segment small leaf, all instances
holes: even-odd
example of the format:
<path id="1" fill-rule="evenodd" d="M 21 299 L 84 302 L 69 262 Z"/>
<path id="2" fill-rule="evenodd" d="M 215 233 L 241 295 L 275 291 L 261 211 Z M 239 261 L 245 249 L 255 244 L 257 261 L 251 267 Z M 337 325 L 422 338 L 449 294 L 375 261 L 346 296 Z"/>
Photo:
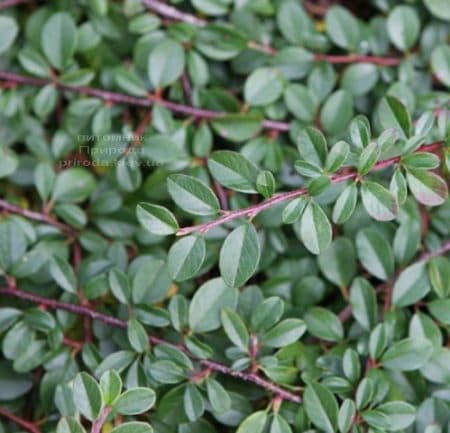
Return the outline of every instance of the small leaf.
<path id="1" fill-rule="evenodd" d="M 412 265 L 403 270 L 397 279 L 393 288 L 392 299 L 392 303 L 398 307 L 404 307 L 415 303 L 426 296 L 426 295 L 430 290 L 430 286 L 426 270 L 425 264 L 421 262 Z"/>
<path id="2" fill-rule="evenodd" d="M 193 177 L 181 174 L 170 175 L 167 181 L 168 190 L 172 198 L 179 207 L 188 212 L 195 215 L 216 215 L 220 208 L 219 201 L 211 189 L 203 182 Z"/>
<path id="3" fill-rule="evenodd" d="M 73 384 L 73 395 L 75 404 L 82 415 L 89 420 L 94 421 L 99 415 L 103 405 L 102 394 L 100 389 L 96 381 L 91 376 L 83 372 L 77 375 Z"/>
<path id="4" fill-rule="evenodd" d="M 369 330 L 375 326 L 377 322 L 377 300 L 375 291 L 367 280 L 357 277 L 353 282 L 350 289 L 350 302 L 352 309 L 352 313 L 357 321 L 364 329 Z"/>
<path id="5" fill-rule="evenodd" d="M 243 224 L 235 229 L 228 235 L 223 244 L 220 253 L 219 266 L 222 277 L 227 285 L 231 287 L 240 287 L 255 273 L 260 259 L 260 248 L 258 234 L 252 224 Z"/>
<path id="6" fill-rule="evenodd" d="M 53 256 L 50 261 L 49 268 L 51 274 L 53 278 L 61 288 L 68 292 L 72 293 L 76 293 L 77 286 L 77 282 L 76 277 L 71 266 L 65 260 L 58 256 Z"/>
<path id="7" fill-rule="evenodd" d="M 350 429 L 353 424 L 356 411 L 355 403 L 349 399 L 345 399 L 342 404 L 339 410 L 338 419 L 338 425 L 340 433 L 349 433 Z"/>
<path id="8" fill-rule="evenodd" d="M 342 340 L 344 333 L 342 324 L 337 316 L 333 312 L 321 307 L 313 307 L 309 309 L 304 318 L 308 331 L 313 335 L 324 340 L 332 342 Z"/>
<path id="9" fill-rule="evenodd" d="M 195 385 L 189 383 L 186 387 L 184 395 L 184 409 L 187 416 L 192 423 L 203 415 L 205 409 L 203 397 Z"/>
<path id="10" fill-rule="evenodd" d="M 286 319 L 282 321 L 276 325 L 266 333 L 264 335 L 262 338 L 262 343 L 264 346 L 277 348 L 286 346 L 297 341 L 304 333 L 306 331 L 306 327 L 304 321 L 300 319 L 290 318 L 292 319 Z"/>
<path id="11" fill-rule="evenodd" d="M 364 175 L 368 173 L 378 160 L 381 150 L 379 145 L 375 140 L 366 146 L 361 153 L 359 158 L 358 167 L 358 172 L 360 175 Z"/>
<path id="12" fill-rule="evenodd" d="M 228 151 L 215 151 L 208 160 L 208 167 L 212 175 L 219 183 L 228 188 L 245 193 L 256 193 L 256 181 L 258 174 L 258 169 L 250 162 L 240 154 L 236 152 Z"/>
<path id="13" fill-rule="evenodd" d="M 434 73 L 440 81 L 450 88 L 450 48 L 448 45 L 442 44 L 433 49 L 431 56 L 431 67 Z M 442 12 L 442 8 L 440 8 L 440 13 Z"/>
<path id="14" fill-rule="evenodd" d="M 439 206 L 448 198 L 448 188 L 446 182 L 440 177 L 434 173 L 423 170 L 413 170 L 411 169 L 406 172 L 408 185 L 415 198 L 421 203 L 428 206 Z"/>
<path id="15" fill-rule="evenodd" d="M 394 256 L 391 245 L 386 240 L 383 236 L 373 229 L 365 229 L 358 232 L 356 239 L 357 254 L 363 266 L 373 275 L 382 280 L 386 280 L 393 274 L 395 266 L 394 260 Z"/>
<path id="16" fill-rule="evenodd" d="M 362 202 L 368 214 L 375 219 L 381 221 L 389 221 L 396 218 L 398 211 L 398 205 L 396 200 L 388 190 L 376 182 L 364 181 L 362 184 L 361 190 Z"/>
<path id="17" fill-rule="evenodd" d="M 331 225 L 326 215 L 320 206 L 313 201 L 310 201 L 301 217 L 300 230 L 301 238 L 306 248 L 314 254 L 318 254 L 327 249 L 331 243 L 332 235 Z"/>
<path id="18" fill-rule="evenodd" d="M 391 431 L 397 431 L 405 429 L 411 425 L 414 421 L 416 416 L 416 410 L 414 406 L 403 401 L 390 401 L 385 403 L 384 403 L 377 407 L 377 411 L 381 412 L 387 417 L 389 425 L 388 430 Z"/>
<path id="19" fill-rule="evenodd" d="M 208 281 L 201 286 L 195 293 L 191 301 L 189 309 L 189 325 L 194 332 L 205 332 L 212 331 L 220 327 L 220 313 L 222 309 L 227 308 L 234 310 L 237 302 L 237 290 L 227 286 L 221 278 L 216 278 Z"/>
<path id="20" fill-rule="evenodd" d="M 127 332 L 128 340 L 130 344 L 136 352 L 141 353 L 145 352 L 149 347 L 148 337 L 146 332 L 144 328 L 138 320 L 134 319 L 129 319 L 127 326 Z"/>
<path id="21" fill-rule="evenodd" d="M 313 424 L 320 429 L 328 433 L 335 433 L 337 428 L 338 414 L 338 405 L 334 396 L 326 387 L 318 383 L 312 382 L 307 385 L 304 394 L 304 404 L 307 415 Z"/>
<path id="22" fill-rule="evenodd" d="M 273 175 L 270 171 L 264 170 L 258 174 L 256 182 L 256 188 L 258 192 L 266 198 L 270 197 L 274 194 L 276 185 L 275 180 Z"/>
<path id="23" fill-rule="evenodd" d="M 233 311 L 228 309 L 224 309 L 221 313 L 221 319 L 224 330 L 231 342 L 241 349 L 242 351 L 247 352 L 248 348 L 249 340 L 249 335 L 245 325 L 239 315 Z"/>
<path id="24" fill-rule="evenodd" d="M 146 412 L 152 408 L 156 400 L 155 392 L 151 389 L 142 387 L 136 387 L 128 390 L 120 395 L 113 408 L 119 413 L 123 415 L 135 415 L 140 414 Z"/>
<path id="25" fill-rule="evenodd" d="M 262 106 L 267 105 L 277 100 L 281 96 L 283 89 L 283 82 L 279 73 L 276 69 L 270 68 L 259 68 L 252 72 L 247 79 L 244 86 L 244 91 L 245 101 L 252 106 Z"/>
<path id="26" fill-rule="evenodd" d="M 349 219 L 352 215 L 355 209 L 357 203 L 358 195 L 358 188 L 356 184 L 352 183 L 345 188 L 339 196 L 335 203 L 333 208 L 332 219 L 334 223 L 338 224 L 342 224 Z"/>
<path id="27" fill-rule="evenodd" d="M 68 64 L 70 59 L 74 52 L 76 47 L 76 26 L 71 16 L 64 12 L 59 12 L 50 16 L 42 29 L 41 40 L 42 49 L 48 59 L 53 66 L 58 69 L 61 70 L 65 69 Z"/>
<path id="28" fill-rule="evenodd" d="M 412 338 L 408 338 L 398 341 L 387 350 L 382 357 L 381 361 L 384 367 L 390 369 L 404 371 L 410 371 L 418 369 L 422 367 L 427 363 L 431 356 L 433 351 L 433 346 L 429 340 L 423 338 L 416 337 Z"/>
<path id="29" fill-rule="evenodd" d="M 122 381 L 120 375 L 114 370 L 109 370 L 102 374 L 99 384 L 102 394 L 106 405 L 111 405 L 115 403 L 121 392 L 122 388 Z"/>
<path id="30" fill-rule="evenodd" d="M 306 161 L 320 167 L 325 166 L 328 151 L 327 150 L 327 143 L 323 133 L 314 127 L 308 126 L 300 132 L 297 141 L 297 147 L 301 157 Z"/>
<path id="31" fill-rule="evenodd" d="M 307 201 L 304 197 L 299 197 L 292 200 L 284 209 L 282 215 L 282 219 L 284 224 L 292 224 L 296 222 L 301 216 L 303 211 L 306 207 Z"/>
<path id="32" fill-rule="evenodd" d="M 181 75 L 184 69 L 185 61 L 184 49 L 178 42 L 168 39 L 158 43 L 155 48 L 151 52 L 148 61 L 148 75 L 154 87 L 159 88 L 168 86 L 177 80 Z"/>
<path id="33" fill-rule="evenodd" d="M 174 243 L 170 249 L 168 255 L 168 270 L 171 277 L 176 281 L 185 281 L 195 276 L 201 268 L 206 256 L 206 246 L 204 238 L 202 236 L 192 235 L 183 238 Z"/>
<path id="34" fill-rule="evenodd" d="M 140 203 L 136 209 L 138 220 L 143 227 L 153 234 L 162 235 L 167 235 L 175 233 L 179 227 L 175 217 L 171 212 L 162 206 L 145 203 Z"/>
<path id="35" fill-rule="evenodd" d="M 408 51 L 414 44 L 419 36 L 420 28 L 420 22 L 416 10 L 409 6 L 403 5 L 394 8 L 390 13 L 387 20 L 387 29 L 389 37 L 393 44 L 401 51 Z"/>
<path id="36" fill-rule="evenodd" d="M 63 171 L 58 174 L 56 178 L 52 195 L 52 200 L 59 202 L 81 202 L 91 195 L 95 188 L 96 184 L 93 175 L 87 170 L 83 168 L 72 168 Z"/>
<path id="37" fill-rule="evenodd" d="M 326 30 L 328 35 L 335 44 L 341 48 L 347 49 L 350 51 L 356 50 L 360 36 L 359 24 L 355 18 L 347 9 L 340 6 L 333 6 L 327 10 L 326 17 L 325 16 Z"/>
<path id="38" fill-rule="evenodd" d="M 280 415 L 276 413 L 273 417 L 270 429 L 270 433 L 292 433 L 292 430 L 290 426 L 286 420 Z"/>
<path id="39" fill-rule="evenodd" d="M 384 129 L 394 128 L 401 134 L 404 139 L 410 137 L 412 129 L 412 123 L 410 115 L 405 106 L 396 98 L 392 96 L 386 96 L 381 102 L 378 110 L 381 124 Z"/>
<path id="40" fill-rule="evenodd" d="M 443 257 L 434 257 L 429 261 L 428 266 L 428 274 L 433 290 L 435 291 L 439 298 L 447 298 L 450 294 L 450 262 L 447 258 Z"/>
<path id="41" fill-rule="evenodd" d="M 0 54 L 8 50 L 13 44 L 17 36 L 19 29 L 15 19 L 9 16 L 0 16 Z"/>
<path id="42" fill-rule="evenodd" d="M 245 419 L 240 425 L 236 432 L 237 433 L 262 433 L 264 429 L 265 425 L 267 421 L 267 413 L 264 411 L 257 411 L 252 414 Z"/>
<path id="43" fill-rule="evenodd" d="M 229 411 L 231 407 L 231 399 L 229 394 L 219 382 L 214 379 L 209 379 L 206 384 L 208 399 L 214 411 L 220 414 L 225 413 Z"/>
<path id="44" fill-rule="evenodd" d="M 111 433 L 153 433 L 153 429 L 148 423 L 142 422 L 132 421 L 134 422 L 127 422 L 113 428 L 110 432 Z"/>
<path id="45" fill-rule="evenodd" d="M 273 296 L 266 299 L 258 305 L 256 307 L 253 311 L 251 318 L 251 329 L 256 332 L 262 332 L 267 330 L 277 323 L 280 319 L 283 314 L 284 310 L 284 304 L 282 300 L 278 297 Z"/>
<path id="46" fill-rule="evenodd" d="M 347 159 L 350 151 L 350 147 L 348 143 L 341 140 L 334 144 L 331 149 L 327 156 L 326 161 L 326 168 L 328 172 L 333 173 L 340 169 Z"/>

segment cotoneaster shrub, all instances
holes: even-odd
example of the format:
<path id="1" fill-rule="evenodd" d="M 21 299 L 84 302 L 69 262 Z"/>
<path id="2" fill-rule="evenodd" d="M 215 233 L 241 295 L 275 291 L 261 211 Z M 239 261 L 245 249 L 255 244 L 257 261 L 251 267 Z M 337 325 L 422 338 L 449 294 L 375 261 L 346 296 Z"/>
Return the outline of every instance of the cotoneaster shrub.
<path id="1" fill-rule="evenodd" d="M 444 433 L 450 431 L 450 259 L 450 203 L 447 186 L 450 161 L 450 1 L 444 0 L 301 1 L 297 0 L 196 0 L 165 3 L 160 0 L 86 0 L 72 1 L 2 0 L 0 10 L 0 433 L 222 433 L 383 432 Z"/>

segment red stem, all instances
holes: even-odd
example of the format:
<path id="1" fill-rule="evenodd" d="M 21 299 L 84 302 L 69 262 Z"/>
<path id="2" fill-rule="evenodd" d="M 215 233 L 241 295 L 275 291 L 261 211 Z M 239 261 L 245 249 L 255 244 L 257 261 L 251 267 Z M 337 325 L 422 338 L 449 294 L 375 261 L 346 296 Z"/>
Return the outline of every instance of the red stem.
<path id="1" fill-rule="evenodd" d="M 111 408 L 106 406 L 102 410 L 98 419 L 93 422 L 91 429 L 91 433 L 101 433 L 103 424 L 111 411 Z"/>
<path id="2" fill-rule="evenodd" d="M 241 217 L 255 216 L 262 211 L 279 203 L 307 194 L 307 188 L 302 188 L 278 194 L 258 204 L 233 211 L 227 212 L 222 216 L 215 220 L 193 226 L 182 228 L 178 230 L 177 235 L 181 236 L 198 231 L 204 233 L 214 227 L 235 219 Z M 331 183 L 338 183 L 354 179 L 358 176 L 358 171 L 351 171 L 351 172 L 333 175 L 331 178 Z M 398 162 L 402 156 L 397 156 L 379 162 L 375 164 L 371 171 L 372 172 L 378 171 L 388 167 Z M 437 149 L 440 149 L 443 144 L 441 141 L 419 147 L 418 151 L 427 152 L 431 152 Z"/>
<path id="3" fill-rule="evenodd" d="M 76 230 L 69 226 L 65 224 L 60 222 L 49 216 L 42 213 L 31 211 L 9 203 L 1 198 L 0 200 L 0 208 L 8 212 L 17 214 L 29 219 L 39 222 L 51 225 L 59 229 L 66 234 L 71 236 L 76 235 Z"/>
<path id="4" fill-rule="evenodd" d="M 41 433 L 39 429 L 31 422 L 29 422 L 19 417 L 5 409 L 1 407 L 0 408 L 0 415 L 8 419 L 24 429 L 30 432 L 31 433 Z"/>
<path id="5" fill-rule="evenodd" d="M 1 2 L 0 3 L 0 10 L 2 10 L 21 4 L 26 3 L 30 3 L 33 1 L 31 0 L 5 0 Z"/>
<path id="6" fill-rule="evenodd" d="M 341 56 L 333 55 L 328 55 L 319 53 L 314 55 L 314 59 L 317 61 L 326 61 L 335 64 L 360 63 L 360 62 L 376 64 L 382 66 L 394 66 L 399 64 L 402 62 L 402 58 L 387 58 L 363 55 L 345 55 Z M 186 13 L 180 11 L 174 7 L 166 5 L 158 0 L 142 0 L 143 4 L 153 11 L 164 17 L 177 21 L 185 22 L 194 25 L 202 27 L 208 24 L 208 22 L 193 15 Z M 247 45 L 249 48 L 264 52 L 269 55 L 275 55 L 277 50 L 265 44 L 261 44 L 255 41 L 249 41 Z"/>
<path id="7" fill-rule="evenodd" d="M 14 287 L 0 288 L 0 294 L 14 297 L 32 302 L 39 305 L 44 305 L 52 309 L 62 310 L 82 316 L 87 316 L 94 320 L 98 320 L 108 325 L 123 329 L 127 329 L 127 323 L 124 321 L 112 316 L 104 314 L 83 306 L 62 302 L 19 290 Z M 217 362 L 210 360 L 197 360 L 201 365 L 214 371 L 247 381 L 252 383 L 278 395 L 284 399 L 297 403 L 301 403 L 301 397 L 261 377 L 257 374 L 238 371 L 235 371 L 229 367 Z M 150 335 L 148 340 L 153 344 L 166 344 L 173 345 L 173 344 L 160 338 Z M 196 359 L 193 355 L 187 353 L 191 358 Z"/>

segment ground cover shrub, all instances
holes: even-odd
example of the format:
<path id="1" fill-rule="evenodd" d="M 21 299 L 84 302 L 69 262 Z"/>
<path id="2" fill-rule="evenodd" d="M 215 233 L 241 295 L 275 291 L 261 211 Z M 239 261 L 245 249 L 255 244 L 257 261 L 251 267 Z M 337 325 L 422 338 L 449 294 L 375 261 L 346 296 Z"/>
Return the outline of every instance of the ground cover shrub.
<path id="1" fill-rule="evenodd" d="M 158 0 L 86 0 L 72 1 L 2 0 L 0 10 L 0 433 L 155 433 L 448 432 L 450 428 L 450 259 L 450 201 L 448 197 L 450 137 L 450 4 L 447 0 L 399 1 L 201 0 L 165 2 Z"/>

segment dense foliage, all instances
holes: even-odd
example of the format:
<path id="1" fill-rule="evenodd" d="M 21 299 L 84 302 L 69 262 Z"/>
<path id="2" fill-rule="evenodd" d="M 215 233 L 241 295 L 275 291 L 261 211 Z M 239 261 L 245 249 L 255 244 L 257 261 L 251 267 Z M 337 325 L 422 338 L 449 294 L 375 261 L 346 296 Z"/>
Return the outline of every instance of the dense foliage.
<path id="1" fill-rule="evenodd" d="M 2 0 L 0 10 L 0 433 L 208 433 L 397 432 L 437 433 L 450 431 L 450 260 L 450 201 L 448 194 L 450 159 L 450 1 L 442 0 L 301 1 L 297 0 L 178 0 L 169 5 L 158 0 Z"/>

